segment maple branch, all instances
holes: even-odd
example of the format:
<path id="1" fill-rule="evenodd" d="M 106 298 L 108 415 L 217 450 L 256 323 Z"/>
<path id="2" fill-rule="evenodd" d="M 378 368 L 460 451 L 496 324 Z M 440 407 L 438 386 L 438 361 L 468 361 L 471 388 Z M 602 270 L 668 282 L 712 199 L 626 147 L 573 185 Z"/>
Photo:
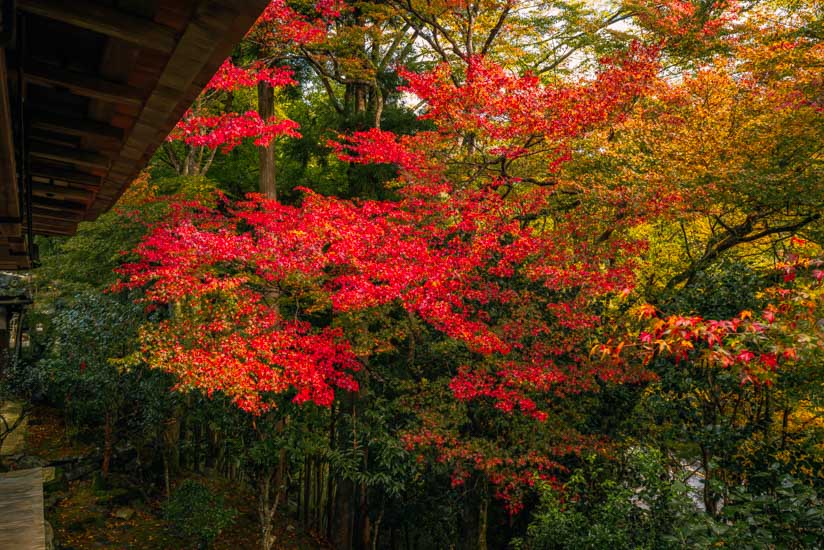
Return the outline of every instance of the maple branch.
<path id="1" fill-rule="evenodd" d="M 718 225 L 722 225 L 723 229 L 730 233 L 734 232 L 735 231 L 723 222 L 722 218 L 718 215 L 714 215 L 716 216 L 713 216 Z"/>
<path id="2" fill-rule="evenodd" d="M 448 63 L 450 59 L 446 52 L 439 43 L 436 35 L 428 36 L 419 25 L 416 25 L 408 16 L 403 13 L 399 13 L 400 17 L 407 23 L 411 25 L 415 30 L 415 37 L 420 36 L 439 54 L 444 61 Z M 461 84 L 454 73 L 450 73 L 450 77 L 455 86 L 459 86 Z M 413 41 L 408 44 L 404 51 L 403 58 L 407 54 L 409 49 L 414 45 L 414 37 Z"/>
<path id="3" fill-rule="evenodd" d="M 164 142 L 162 146 L 162 151 L 167 154 L 159 156 L 160 160 L 172 168 L 176 173 L 180 174 L 180 164 L 172 146 L 170 142 Z"/>
<path id="4" fill-rule="evenodd" d="M 695 261 L 685 270 L 674 277 L 667 283 L 666 288 L 671 290 L 681 283 L 690 285 L 698 273 L 707 267 L 724 252 L 740 244 L 753 242 L 773 234 L 788 233 L 794 233 L 806 226 L 822 218 L 821 213 L 814 213 L 794 223 L 772 227 L 768 227 L 755 233 L 751 233 L 754 221 L 765 214 L 758 216 L 750 215 L 744 222 L 733 228 L 728 229 L 727 235 L 714 243 L 711 242 L 702 257 Z"/>
<path id="5" fill-rule="evenodd" d="M 301 49 L 306 59 L 320 75 L 322 75 L 342 85 L 358 84 L 371 85 L 372 81 L 364 78 L 350 78 L 343 75 L 337 70 L 333 73 L 331 73 L 323 68 L 322 64 L 313 57 L 312 58 L 312 53 L 304 48 Z M 337 69 L 337 60 L 333 58 L 331 61 Z"/>
<path id="6" fill-rule="evenodd" d="M 472 3 L 466 5 L 466 30 L 465 45 L 467 56 L 470 57 L 474 55 L 473 29 L 475 21 L 475 16 L 472 10 Z"/>
<path id="7" fill-rule="evenodd" d="M 411 0 L 406 0 L 405 4 L 395 0 L 389 1 L 401 10 L 405 10 L 425 25 L 429 25 L 433 30 L 439 32 L 451 45 L 454 53 L 463 60 L 466 61 L 467 57 L 466 53 L 462 52 L 460 47 L 457 42 L 444 27 L 433 18 L 427 18 L 413 7 Z M 448 61 L 448 57 L 443 54 L 441 55 L 445 57 L 445 61 Z M 424 34 L 424 39 L 428 38 Z M 433 32 L 433 38 L 435 37 Z"/>
<path id="8" fill-rule="evenodd" d="M 196 166 L 196 174 L 194 175 L 199 175 L 203 173 L 202 167 L 204 152 L 205 147 L 200 146 L 198 152 Z"/>
<path id="9" fill-rule="evenodd" d="M 218 148 L 212 148 L 209 156 L 202 168 L 201 173 L 205 175 L 208 171 L 212 164 L 215 158 Z"/>
<path id="10" fill-rule="evenodd" d="M 375 78 L 373 90 L 374 90 L 374 107 L 375 105 L 373 123 L 374 127 L 379 129 L 381 125 L 381 121 L 384 104 L 384 98 L 377 78 Z"/>
<path id="11" fill-rule="evenodd" d="M 552 187 L 558 185 L 559 181 L 556 179 L 545 179 L 541 180 L 531 177 L 520 177 L 521 182 L 528 183 L 538 186 L 543 187 Z"/>
<path id="12" fill-rule="evenodd" d="M 684 223 L 682 221 L 679 222 L 682 233 L 686 253 L 691 262 L 693 261 L 693 257 L 691 253 L 689 242 Z"/>
<path id="13" fill-rule="evenodd" d="M 416 40 L 420 34 L 419 30 L 415 29 L 411 38 L 399 55 L 398 57 L 398 61 L 406 59 L 413 47 Z"/>
<path id="14" fill-rule="evenodd" d="M 333 107 L 338 114 L 343 114 L 345 110 L 336 96 L 328 79 L 332 78 L 312 56 L 308 51 L 301 47 L 301 51 L 304 53 L 304 57 L 309 63 L 318 76 L 328 96 Z"/>
<path id="15" fill-rule="evenodd" d="M 631 12 L 625 12 L 620 9 L 606 19 L 596 28 L 591 31 L 585 31 L 569 37 L 553 48 L 544 56 L 534 64 L 534 72 L 537 74 L 542 74 L 555 69 L 562 63 L 585 45 L 582 39 L 610 26 L 615 23 L 628 19 L 633 16 Z M 540 67 L 546 62 L 562 47 L 570 48 L 546 67 Z"/>
<path id="16" fill-rule="evenodd" d="M 407 31 L 411 28 L 411 23 L 406 22 L 404 26 L 393 41 L 376 68 L 377 73 L 379 74 L 383 72 L 405 36 Z M 417 38 L 418 32 L 416 29 L 412 36 L 411 41 L 413 41 Z"/>
<path id="17" fill-rule="evenodd" d="M 485 55 L 491 47 L 495 39 L 502 29 L 503 25 L 511 10 L 512 2 L 508 2 L 506 6 L 501 13 L 494 27 L 490 31 L 484 44 L 481 49 L 481 55 Z"/>

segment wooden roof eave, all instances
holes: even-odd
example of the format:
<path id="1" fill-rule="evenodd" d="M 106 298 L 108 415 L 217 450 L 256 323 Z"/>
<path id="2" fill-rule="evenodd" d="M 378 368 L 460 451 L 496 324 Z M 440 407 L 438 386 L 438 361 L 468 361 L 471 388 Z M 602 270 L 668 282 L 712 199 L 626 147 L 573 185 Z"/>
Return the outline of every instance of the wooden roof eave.
<path id="1" fill-rule="evenodd" d="M 130 182 L 134 180 L 166 137 L 197 97 L 238 42 L 253 24 L 268 4 L 268 0 L 250 0 L 242 1 L 222 0 L 202 3 L 180 38 L 161 76 L 146 102 L 118 158 L 114 160 L 94 203 L 89 210 L 85 219 L 92 220 L 112 207 L 125 190 Z"/>
<path id="2" fill-rule="evenodd" d="M 69 235 L 75 233 L 78 221 L 90 221 L 109 210 L 142 169 L 233 48 L 265 8 L 269 0 L 171 0 L 149 6 L 99 0 L 17 0 L 17 7 L 25 24 L 17 45 L 8 45 L 15 65 L 7 71 L 2 47 L 0 57 L 0 109 L 0 269 L 30 268 L 25 224 L 30 214 L 35 235 Z M 26 104 L 23 127 L 30 183 L 20 198 L 15 164 L 16 110 Z M 60 38 L 66 45 L 65 53 L 46 46 L 46 42 Z M 22 90 L 25 104 L 17 95 Z"/>

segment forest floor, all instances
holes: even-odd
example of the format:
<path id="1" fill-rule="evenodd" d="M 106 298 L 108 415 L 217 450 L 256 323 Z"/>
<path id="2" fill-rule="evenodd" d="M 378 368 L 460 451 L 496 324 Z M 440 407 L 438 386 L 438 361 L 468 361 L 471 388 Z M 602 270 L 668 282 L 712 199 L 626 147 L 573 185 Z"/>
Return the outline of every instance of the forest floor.
<path id="1" fill-rule="evenodd" d="M 148 497 L 133 489 L 125 489 L 126 482 L 113 473 L 107 489 L 99 489 L 93 475 L 67 483 L 46 494 L 46 518 L 53 526 L 58 547 L 63 550 L 108 549 L 188 549 L 196 546 L 176 536 L 162 517 L 161 510 L 164 499 L 162 495 Z M 190 476 L 207 485 L 213 490 L 223 494 L 227 505 L 239 511 L 235 520 L 216 540 L 213 548 L 217 550 L 255 550 L 259 548 L 255 498 L 248 490 L 238 490 L 237 485 L 223 479 L 206 478 L 202 476 Z M 94 452 L 93 447 L 69 440 L 62 418 L 57 410 L 38 406 L 31 415 L 26 438 L 26 453 L 50 462 Z M 326 548 L 323 544 L 309 536 L 293 521 L 279 517 L 277 521 L 277 539 L 276 548 L 286 550 L 304 550 Z"/>

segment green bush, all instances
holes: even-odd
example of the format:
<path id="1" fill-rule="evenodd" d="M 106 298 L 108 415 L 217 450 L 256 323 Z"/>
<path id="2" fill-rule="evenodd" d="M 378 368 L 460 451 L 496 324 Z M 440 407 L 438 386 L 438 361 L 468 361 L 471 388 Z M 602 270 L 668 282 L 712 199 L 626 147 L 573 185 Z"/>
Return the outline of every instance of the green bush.
<path id="1" fill-rule="evenodd" d="M 178 533 L 185 537 L 196 541 L 201 549 L 208 548 L 221 531 L 232 523 L 237 513 L 234 509 L 225 507 L 222 496 L 215 494 L 202 484 L 191 480 L 186 480 L 174 492 L 164 508 L 164 515 L 166 519 Z"/>
<path id="2" fill-rule="evenodd" d="M 813 488 L 782 472 L 778 464 L 752 477 L 748 486 L 737 487 L 725 495 L 724 505 L 718 515 L 712 517 L 697 506 L 694 492 L 669 471 L 658 451 L 635 449 L 625 454 L 622 465 L 591 459 L 573 473 L 562 494 L 548 486 L 541 486 L 541 501 L 534 513 L 524 538 L 514 540 L 512 546 L 519 550 L 669 550 L 719 548 L 752 549 L 778 548 L 792 550 L 819 549 L 824 538 L 824 503 Z"/>
<path id="3" fill-rule="evenodd" d="M 824 537 L 824 503 L 815 489 L 783 472 L 778 464 L 773 464 L 769 470 L 754 475 L 750 485 L 759 485 L 761 489 L 747 490 L 743 487 L 735 488 L 728 497 L 728 502 L 722 510 L 720 520 L 713 530 L 716 545 L 722 542 L 728 547 L 745 548 L 770 548 L 809 549 L 820 548 Z"/>
<path id="4" fill-rule="evenodd" d="M 547 486 L 541 487 L 541 502 L 534 514 L 525 539 L 513 541 L 513 546 L 521 550 L 602 550 L 658 550 L 695 547 L 682 542 L 682 538 L 688 539 L 697 531 L 703 534 L 705 526 L 704 518 L 689 497 L 689 489 L 684 483 L 672 480 L 659 453 L 649 449 L 633 449 L 625 454 L 623 471 L 615 471 L 617 464 L 602 461 L 591 456 L 580 469 L 574 471 L 562 494 Z"/>

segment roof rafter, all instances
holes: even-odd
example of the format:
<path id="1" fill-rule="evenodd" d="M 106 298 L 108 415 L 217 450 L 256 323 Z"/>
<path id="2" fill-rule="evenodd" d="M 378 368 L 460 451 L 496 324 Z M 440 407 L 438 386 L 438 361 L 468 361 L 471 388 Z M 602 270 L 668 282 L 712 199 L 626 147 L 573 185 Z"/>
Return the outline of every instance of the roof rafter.
<path id="1" fill-rule="evenodd" d="M 147 19 L 130 14 L 120 10 L 96 3 L 80 0 L 69 2 L 62 0 L 18 0 L 17 5 L 19 9 L 39 16 L 59 21 L 131 43 L 140 47 L 168 54 L 172 52 L 176 45 L 176 34 L 174 30 Z"/>
<path id="2" fill-rule="evenodd" d="M 46 86 L 65 87 L 74 94 L 111 103 L 136 106 L 143 106 L 143 95 L 133 87 L 101 78 L 96 76 L 40 63 L 27 63 L 24 70 L 24 78 L 29 83 Z"/>
<path id="3" fill-rule="evenodd" d="M 70 163 L 80 166 L 96 169 L 107 170 L 111 161 L 108 157 L 97 152 L 56 145 L 38 141 L 32 141 L 29 148 L 30 154 L 34 157 L 50 160 Z"/>
<path id="4" fill-rule="evenodd" d="M 122 141 L 124 134 L 123 130 L 105 123 L 96 121 L 89 118 L 82 118 L 52 113 L 40 110 L 33 113 L 30 117 L 30 121 L 32 128 L 54 131 L 69 135 L 84 137 L 92 136 L 97 137 L 102 137 Z"/>

